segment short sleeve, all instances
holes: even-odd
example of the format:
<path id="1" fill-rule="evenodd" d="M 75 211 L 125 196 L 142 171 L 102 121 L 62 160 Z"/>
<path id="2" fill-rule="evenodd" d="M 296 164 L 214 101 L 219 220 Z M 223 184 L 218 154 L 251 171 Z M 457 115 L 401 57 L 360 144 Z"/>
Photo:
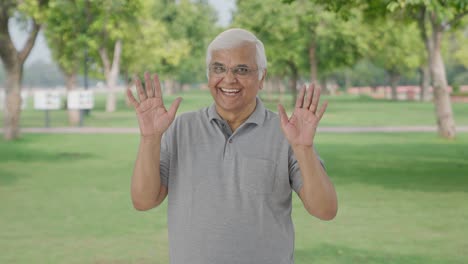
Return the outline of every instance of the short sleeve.
<path id="1" fill-rule="evenodd" d="M 298 194 L 302 186 L 303 182 L 300 169 L 299 164 L 294 154 L 292 149 L 289 145 L 288 154 L 288 160 L 289 174 L 289 178 L 290 184 L 294 191 Z M 314 152 L 316 153 L 323 168 L 325 169 L 324 163 L 314 148 Z"/>
<path id="2" fill-rule="evenodd" d="M 170 159 L 171 155 L 169 149 L 168 138 L 165 133 L 161 141 L 160 160 L 160 174 L 161 184 L 166 186 L 167 188 L 168 184 L 168 181 L 170 169 Z"/>

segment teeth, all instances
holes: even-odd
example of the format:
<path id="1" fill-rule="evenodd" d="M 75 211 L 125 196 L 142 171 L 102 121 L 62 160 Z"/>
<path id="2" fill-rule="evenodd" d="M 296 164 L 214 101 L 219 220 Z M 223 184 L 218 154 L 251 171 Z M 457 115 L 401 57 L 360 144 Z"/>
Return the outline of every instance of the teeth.
<path id="1" fill-rule="evenodd" d="M 223 92 L 230 93 L 236 93 L 240 91 L 240 89 L 232 89 L 220 88 Z"/>

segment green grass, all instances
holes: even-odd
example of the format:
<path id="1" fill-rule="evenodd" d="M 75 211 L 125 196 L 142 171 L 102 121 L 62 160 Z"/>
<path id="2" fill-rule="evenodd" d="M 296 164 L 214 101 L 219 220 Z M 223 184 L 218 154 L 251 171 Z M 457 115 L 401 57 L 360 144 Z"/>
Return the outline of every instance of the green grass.
<path id="1" fill-rule="evenodd" d="M 430 102 L 415 102 L 376 100 L 366 97 L 342 95 L 333 97 L 324 96 L 330 103 L 326 113 L 322 119 L 321 126 L 378 126 L 435 125 L 434 105 Z M 95 127 L 137 127 L 137 123 L 133 109 L 126 106 L 123 94 L 118 94 L 118 110 L 114 113 L 105 113 L 105 94 L 96 94 L 95 108 L 84 120 L 84 126 Z M 184 99 L 177 113 L 195 110 L 209 105 L 213 102 L 209 91 L 193 90 L 176 95 L 164 97 L 168 106 L 178 95 Z M 28 103 L 28 108 L 21 113 L 21 127 L 45 127 L 45 112 L 32 109 L 32 97 Z M 454 116 L 457 125 L 468 125 L 468 105 L 464 103 L 453 103 Z M 65 110 L 49 111 L 51 127 L 62 127 L 67 126 L 67 114 Z M 277 110 L 278 95 L 274 95 L 272 100 L 263 92 L 261 96 L 268 108 L 276 112 Z M 282 100 L 290 112 L 292 105 L 291 95 L 285 95 Z M 3 116 L 0 116 L 0 121 L 2 125 Z"/>
<path id="2" fill-rule="evenodd" d="M 468 259 L 468 175 L 468 134 L 459 134 L 455 141 L 445 141 L 430 133 L 358 134 L 352 135 L 324 133 L 317 136 L 317 148 L 337 189 L 339 200 L 339 212 L 337 218 L 330 222 L 320 221 L 308 215 L 295 194 L 293 212 L 296 234 L 296 264 L 316 263 L 415 263 L 467 263 Z M 148 212 L 137 212 L 132 207 L 129 195 L 130 178 L 138 142 L 138 135 L 25 135 L 17 142 L 0 141 L 0 263 L 168 263 L 168 251 L 166 213 L 167 201 L 160 207 Z"/>

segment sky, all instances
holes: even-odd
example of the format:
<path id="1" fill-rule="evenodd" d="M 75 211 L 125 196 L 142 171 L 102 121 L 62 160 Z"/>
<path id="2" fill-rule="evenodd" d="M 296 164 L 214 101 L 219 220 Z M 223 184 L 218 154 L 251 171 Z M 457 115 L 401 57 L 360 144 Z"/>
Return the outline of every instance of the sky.
<path id="1" fill-rule="evenodd" d="M 35 45 L 25 63 L 28 65 L 37 61 L 43 61 L 48 63 L 52 61 L 51 54 L 46 42 L 44 35 L 41 32 L 36 40 Z M 230 23 L 231 18 L 231 14 L 235 7 L 234 0 L 209 0 L 209 3 L 217 10 L 219 19 L 218 22 L 219 25 L 226 26 Z M 17 25 L 11 19 L 9 26 L 13 41 L 18 50 L 23 45 L 26 39 L 27 35 L 19 29 Z"/>

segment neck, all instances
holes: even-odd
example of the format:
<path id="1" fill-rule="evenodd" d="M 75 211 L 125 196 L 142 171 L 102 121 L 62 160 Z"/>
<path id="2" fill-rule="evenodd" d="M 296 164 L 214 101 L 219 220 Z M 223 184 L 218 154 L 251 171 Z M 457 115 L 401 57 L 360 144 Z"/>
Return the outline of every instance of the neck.
<path id="1" fill-rule="evenodd" d="M 225 111 L 217 106 L 216 105 L 216 109 L 218 113 L 228 124 L 233 132 L 242 124 L 243 124 L 254 111 L 256 107 L 256 100 L 240 111 L 236 112 L 229 111 Z"/>

